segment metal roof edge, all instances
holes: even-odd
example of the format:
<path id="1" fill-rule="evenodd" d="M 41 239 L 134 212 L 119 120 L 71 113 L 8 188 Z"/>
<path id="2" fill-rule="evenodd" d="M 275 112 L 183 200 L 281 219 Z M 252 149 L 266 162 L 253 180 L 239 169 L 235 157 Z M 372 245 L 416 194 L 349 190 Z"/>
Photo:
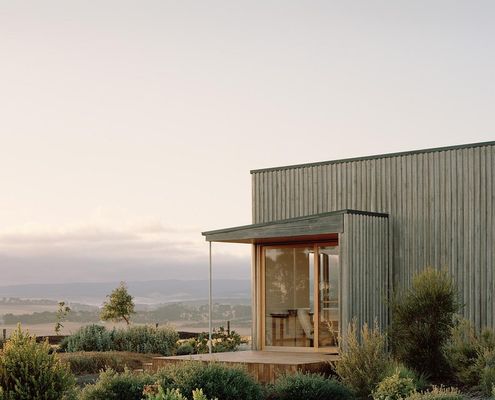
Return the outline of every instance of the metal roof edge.
<path id="1" fill-rule="evenodd" d="M 434 152 L 438 152 L 451 150 L 489 146 L 495 145 L 495 141 L 487 141 L 485 142 L 480 142 L 432 148 L 423 149 L 408 151 L 391 153 L 387 153 L 375 155 L 333 160 L 316 162 L 297 164 L 275 167 L 271 167 L 251 170 L 250 173 L 252 174 L 282 170 L 301 168 L 334 164 L 350 162 L 370 160 L 375 159 L 388 158 Z"/>
<path id="2" fill-rule="evenodd" d="M 322 213 L 308 215 L 300 217 L 291 218 L 261 223 L 246 225 L 244 225 L 202 232 L 200 233 L 204 236 L 220 233 L 224 233 L 244 229 L 262 227 L 277 224 L 284 224 L 293 222 L 302 221 L 307 219 L 318 218 L 318 217 L 322 218 L 324 217 L 342 214 L 347 214 L 362 215 L 386 218 L 390 215 L 387 213 L 374 212 L 350 209 L 343 209 L 341 210 L 333 211 Z"/>

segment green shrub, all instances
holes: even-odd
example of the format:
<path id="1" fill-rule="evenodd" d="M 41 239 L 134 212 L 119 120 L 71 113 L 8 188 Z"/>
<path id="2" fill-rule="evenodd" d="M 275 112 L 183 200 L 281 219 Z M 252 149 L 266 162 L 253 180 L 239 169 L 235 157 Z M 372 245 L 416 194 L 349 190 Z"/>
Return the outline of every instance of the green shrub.
<path id="1" fill-rule="evenodd" d="M 383 379 L 378 385 L 376 389 L 373 393 L 373 400 L 401 400 L 405 398 L 415 392 L 417 388 L 412 377 L 405 377 L 401 376 L 401 371 L 397 368 L 395 372 L 391 375 Z"/>
<path id="2" fill-rule="evenodd" d="M 418 391 L 423 391 L 429 387 L 429 383 L 427 375 L 422 373 L 418 373 L 414 370 L 410 369 L 400 362 L 395 361 L 390 364 L 390 367 L 386 373 L 386 377 L 390 376 L 398 372 L 400 378 L 410 378 Z"/>
<path id="3" fill-rule="evenodd" d="M 456 388 L 452 388 L 438 387 L 434 386 L 430 391 L 420 393 L 418 392 L 412 394 L 405 400 L 463 400 L 464 398 L 460 392 Z"/>
<path id="4" fill-rule="evenodd" d="M 95 384 L 86 386 L 82 392 L 79 400 L 141 400 L 145 386 L 150 385 L 155 381 L 154 376 L 145 373 L 135 374 L 126 369 L 123 373 L 118 373 L 110 369 L 101 373 L 98 380 Z"/>
<path id="5" fill-rule="evenodd" d="M 177 349 L 176 352 L 177 355 L 187 355 L 196 354 L 196 351 L 195 346 L 196 342 L 194 339 L 193 341 L 189 340 L 183 342 L 179 344 Z"/>
<path id="6" fill-rule="evenodd" d="M 183 395 L 188 396 L 194 389 L 202 389 L 207 397 L 216 397 L 222 400 L 233 400 L 237 399 L 250 400 L 260 400 L 262 397 L 262 388 L 243 368 L 237 367 L 227 366 L 217 363 L 185 362 L 168 366 L 159 372 L 159 377 L 158 382 L 164 388 L 179 389 Z"/>
<path id="7" fill-rule="evenodd" d="M 355 321 L 349 327 L 347 336 L 344 341 L 346 346 L 340 349 L 340 360 L 334 364 L 334 369 L 344 384 L 354 392 L 357 397 L 362 398 L 367 398 L 390 370 L 391 361 L 389 356 L 385 350 L 385 337 L 380 332 L 377 324 L 371 329 L 365 324 L 361 330 L 361 339 L 359 341 Z"/>
<path id="8" fill-rule="evenodd" d="M 390 329 L 390 341 L 393 353 L 398 359 L 417 371 L 426 373 L 435 378 L 446 373 L 446 362 L 442 349 L 451 337 L 455 314 L 459 311 L 460 307 L 456 290 L 449 273 L 429 268 L 414 276 L 411 288 L 395 298 L 392 304 L 392 321 Z"/>
<path id="9" fill-rule="evenodd" d="M 146 400 L 188 400 L 181 393 L 178 389 L 168 389 L 164 390 L 161 386 L 157 386 L 156 391 L 150 392 L 146 392 L 145 388 Z M 192 392 L 192 400 L 208 400 L 201 389 L 197 389 Z M 217 400 L 216 398 L 211 400 Z"/>
<path id="10" fill-rule="evenodd" d="M 120 351 L 128 351 L 142 353 L 147 353 L 160 354 L 165 356 L 169 356 L 175 353 L 177 342 L 179 338 L 178 334 L 173 328 L 167 327 L 163 327 L 157 328 L 149 326 L 135 326 L 125 329 L 120 329 L 112 331 L 113 349 Z"/>
<path id="11" fill-rule="evenodd" d="M 216 353 L 221 352 L 237 351 L 241 343 L 243 343 L 241 336 L 233 330 L 229 332 L 222 326 L 217 329 L 214 329 L 212 333 L 212 351 Z M 202 332 L 198 337 L 196 343 L 196 347 L 195 352 L 200 354 L 209 352 L 208 342 L 209 342 L 209 332 Z"/>
<path id="12" fill-rule="evenodd" d="M 495 385 L 493 386 L 492 387 L 492 398 L 494 398 L 495 400 Z"/>
<path id="13" fill-rule="evenodd" d="M 50 354 L 50 347 L 47 342 L 37 343 L 35 337 L 23 332 L 19 326 L 5 344 L 0 361 L 0 386 L 3 390 L 2 397 L 6 400 L 29 399 L 35 400 L 39 399 L 50 400 L 70 399 L 74 397 L 75 380 L 68 368 L 59 361 L 54 354 Z"/>
<path id="14" fill-rule="evenodd" d="M 466 386 L 478 388 L 482 390 L 486 395 L 490 394 L 492 384 L 495 384 L 495 334 L 493 331 L 486 329 L 479 335 L 477 335 L 471 324 L 465 320 L 461 320 L 452 331 L 452 338 L 446 346 L 444 352 L 449 365 L 458 382 Z"/>
<path id="15" fill-rule="evenodd" d="M 63 351 L 71 352 L 86 351 L 96 351 L 100 352 L 113 350 L 134 352 L 146 354 L 158 354 L 167 356 L 175 353 L 176 345 L 179 338 L 177 332 L 173 329 L 169 327 L 164 327 L 156 328 L 148 326 L 134 326 L 122 329 L 115 329 L 108 331 L 104 326 L 92 324 L 82 327 L 75 333 L 66 339 L 60 346 Z"/>
<path id="16" fill-rule="evenodd" d="M 67 338 L 66 344 L 62 344 L 63 349 L 65 347 L 67 352 L 88 351 L 108 351 L 113 350 L 113 345 L 112 336 L 104 326 L 93 324 L 79 328 L 79 330 Z"/>
<path id="17" fill-rule="evenodd" d="M 336 380 L 327 378 L 319 374 L 304 374 L 299 372 L 293 375 L 284 375 L 278 378 L 272 388 L 272 395 L 274 399 L 281 400 L 317 400 L 342 399 L 344 400 L 353 398 L 351 392 L 344 386 Z"/>
<path id="18" fill-rule="evenodd" d="M 479 389 L 486 395 L 491 395 L 493 386 L 495 385 L 495 350 L 486 349 L 480 353 L 474 367 L 476 371 L 479 371 Z"/>
<path id="19" fill-rule="evenodd" d="M 61 361 L 69 366 L 72 373 L 76 375 L 95 374 L 99 373 L 103 370 L 112 369 L 117 372 L 123 372 L 127 368 L 132 370 L 142 368 L 143 362 L 151 362 L 151 357 L 150 356 L 126 352 L 85 352 L 63 353 L 57 354 L 57 356 Z"/>

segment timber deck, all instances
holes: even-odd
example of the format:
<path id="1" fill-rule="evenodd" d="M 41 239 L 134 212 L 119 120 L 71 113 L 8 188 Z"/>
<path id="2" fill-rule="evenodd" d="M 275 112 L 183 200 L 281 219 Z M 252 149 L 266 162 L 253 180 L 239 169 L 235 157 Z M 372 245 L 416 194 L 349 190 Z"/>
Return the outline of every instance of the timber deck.
<path id="1" fill-rule="evenodd" d="M 330 363 L 338 360 L 339 356 L 335 354 L 297 352 L 261 351 L 239 351 L 237 352 L 232 352 L 178 356 L 164 357 L 157 357 L 153 358 L 153 370 L 157 370 L 169 364 L 191 361 L 208 362 L 217 362 L 228 365 L 235 366 L 243 366 L 257 380 L 262 383 L 273 383 L 278 376 L 285 373 L 295 373 L 296 371 L 307 372 L 326 372 L 330 370 Z"/>

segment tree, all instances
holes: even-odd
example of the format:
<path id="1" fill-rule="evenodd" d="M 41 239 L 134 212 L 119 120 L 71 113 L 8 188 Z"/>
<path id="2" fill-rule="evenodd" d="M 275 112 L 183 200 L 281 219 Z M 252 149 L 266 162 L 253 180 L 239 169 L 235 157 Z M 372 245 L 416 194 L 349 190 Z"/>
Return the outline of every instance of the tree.
<path id="1" fill-rule="evenodd" d="M 63 322 L 64 321 L 71 310 L 71 308 L 70 307 L 66 305 L 64 301 L 62 301 L 58 303 L 59 307 L 56 314 L 56 322 L 54 330 L 57 335 L 60 335 L 60 332 L 63 327 L 62 321 Z"/>
<path id="2" fill-rule="evenodd" d="M 431 268 L 427 268 L 422 272 L 414 276 L 411 288 L 402 293 L 392 301 L 392 322 L 390 328 L 390 342 L 394 355 L 407 366 L 419 372 L 425 373 L 434 378 L 439 377 L 446 372 L 446 362 L 442 349 L 451 337 L 454 324 L 454 317 L 461 308 L 461 304 L 458 300 L 458 292 L 448 272 Z"/>
<path id="3" fill-rule="evenodd" d="M 111 294 L 107 296 L 108 300 L 104 302 L 100 317 L 103 320 L 111 320 L 117 322 L 124 320 L 129 326 L 131 314 L 135 314 L 133 298 L 128 292 L 125 282 L 121 282 L 120 286 L 113 290 Z"/>

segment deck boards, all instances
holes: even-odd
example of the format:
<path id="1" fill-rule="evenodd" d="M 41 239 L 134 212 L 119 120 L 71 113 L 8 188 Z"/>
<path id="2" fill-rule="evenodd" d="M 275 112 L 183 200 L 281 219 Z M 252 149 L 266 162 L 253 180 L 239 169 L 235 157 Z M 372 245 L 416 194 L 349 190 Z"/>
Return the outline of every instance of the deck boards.
<path id="1" fill-rule="evenodd" d="M 178 356 L 164 357 L 155 357 L 153 360 L 153 369 L 156 370 L 168 364 L 191 361 L 210 362 L 217 362 L 234 366 L 238 365 L 245 367 L 250 374 L 261 383 L 273 383 L 277 377 L 284 373 L 295 373 L 296 371 L 309 372 L 324 372 L 329 370 L 331 362 L 338 360 L 338 355 L 332 354 L 316 353 L 294 352 L 262 351 L 241 351 L 239 352 L 232 352 L 208 354 Z"/>

